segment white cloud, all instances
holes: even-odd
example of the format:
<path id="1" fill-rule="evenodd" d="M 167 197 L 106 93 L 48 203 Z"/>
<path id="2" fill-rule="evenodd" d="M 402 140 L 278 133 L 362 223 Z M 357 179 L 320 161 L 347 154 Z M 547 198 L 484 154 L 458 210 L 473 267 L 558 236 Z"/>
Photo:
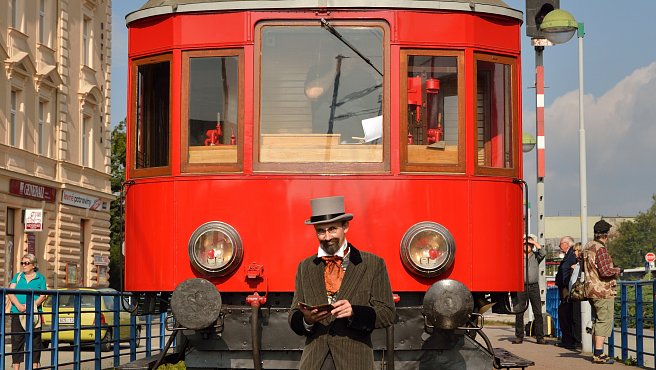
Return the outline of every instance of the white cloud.
<path id="1" fill-rule="evenodd" d="M 621 215 L 634 215 L 649 208 L 652 194 L 656 193 L 656 138 L 656 62 L 634 71 L 601 96 L 597 98 L 591 95 L 584 95 L 587 162 L 588 214 Z M 578 90 L 559 96 L 545 111 L 546 162 L 545 205 L 547 215 L 579 214 L 579 117 Z M 535 171 L 534 154 L 525 156 L 525 173 L 529 174 Z M 535 181 L 534 176 L 526 177 L 530 184 Z M 527 116 L 534 119 L 534 112 L 527 112 Z M 586 79 L 602 78 L 594 76 L 585 76 Z"/>

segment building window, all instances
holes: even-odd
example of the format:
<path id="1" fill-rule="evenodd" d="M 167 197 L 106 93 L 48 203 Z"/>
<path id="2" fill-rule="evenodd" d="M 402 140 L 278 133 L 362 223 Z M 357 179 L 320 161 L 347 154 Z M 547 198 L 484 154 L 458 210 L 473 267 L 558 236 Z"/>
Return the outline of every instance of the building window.
<path id="1" fill-rule="evenodd" d="M 43 44 L 47 44 L 46 35 L 46 29 L 45 6 L 45 0 L 40 0 L 39 3 L 38 29 L 38 31 L 39 43 Z"/>
<path id="2" fill-rule="evenodd" d="M 20 21 L 19 4 L 19 0 L 12 0 L 11 3 L 11 27 L 20 30 Z"/>
<path id="3" fill-rule="evenodd" d="M 92 121 L 91 117 L 84 116 L 82 123 L 82 137 L 81 148 L 82 166 L 87 167 L 91 167 L 92 159 L 92 150 L 93 146 L 91 140 L 92 142 Z"/>
<path id="4" fill-rule="evenodd" d="M 91 19 L 84 16 L 82 27 L 83 25 L 82 34 L 82 41 L 83 61 L 83 65 L 91 67 L 91 40 L 92 36 L 91 31 Z"/>
<path id="5" fill-rule="evenodd" d="M 79 277 L 78 276 L 78 281 L 82 283 L 83 287 L 86 282 L 87 269 L 88 247 L 88 239 L 87 241 L 88 233 L 88 229 L 89 221 L 81 218 L 80 223 L 80 259 L 81 273 Z"/>
<path id="6" fill-rule="evenodd" d="M 18 209 L 11 208 L 7 208 L 6 215 L 6 235 L 5 242 L 7 247 L 5 259 L 6 263 L 5 262 L 6 269 L 5 274 L 6 278 L 5 283 L 7 288 L 14 274 L 14 269 L 16 262 L 15 258 L 16 254 L 14 246 L 15 240 L 15 216 Z"/>
<path id="7" fill-rule="evenodd" d="M 46 108 L 47 104 L 43 101 L 39 101 L 38 108 L 38 126 L 37 131 L 38 129 L 37 136 L 37 151 L 39 155 L 43 155 L 45 151 L 45 130 L 46 112 Z"/>
<path id="8" fill-rule="evenodd" d="M 11 100 L 10 115 L 9 140 L 9 146 L 16 146 L 17 138 L 17 123 L 18 117 L 17 119 L 18 111 L 18 92 L 12 89 L 10 100 Z"/>

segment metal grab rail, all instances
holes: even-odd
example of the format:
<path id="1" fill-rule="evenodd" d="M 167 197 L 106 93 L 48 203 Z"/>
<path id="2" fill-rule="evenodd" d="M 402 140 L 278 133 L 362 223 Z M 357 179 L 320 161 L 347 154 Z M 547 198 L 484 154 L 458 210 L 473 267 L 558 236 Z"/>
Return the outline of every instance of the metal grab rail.
<path id="1" fill-rule="evenodd" d="M 25 313 L 6 314 L 3 309 L 0 324 L 0 358 L 3 362 L 3 369 L 11 366 L 11 355 L 18 353 L 25 354 L 25 368 L 32 368 L 34 352 L 32 339 L 38 335 L 49 339 L 50 347 L 41 349 L 40 369 L 55 369 L 61 366 L 70 366 L 74 369 L 89 368 L 91 364 L 96 369 L 101 369 L 119 366 L 124 363 L 147 357 L 162 350 L 167 333 L 165 326 L 165 313 L 139 317 L 131 315 L 122 309 L 121 300 L 131 295 L 114 291 L 82 290 L 31 290 L 0 288 L 0 292 L 4 303 L 8 294 L 25 295 L 27 304 Z M 12 333 L 8 324 L 10 317 L 25 316 L 27 324 L 34 319 L 33 304 L 37 295 L 49 295 L 50 313 L 46 306 L 45 312 L 38 313 L 41 317 L 41 328 L 35 328 L 28 324 L 26 330 Z M 7 345 L 12 335 L 26 335 L 25 348 L 19 352 Z M 103 352 L 102 348 L 106 350 L 113 345 L 113 352 Z M 120 342 L 129 343 L 121 349 Z M 60 325 L 63 319 L 67 320 L 64 325 Z M 59 343 L 66 338 L 67 344 Z M 62 307 L 63 300 L 69 304 Z M 157 334 L 152 336 L 154 327 Z M 84 346 L 88 345 L 89 351 Z M 145 342 L 145 346 L 139 345 Z"/>

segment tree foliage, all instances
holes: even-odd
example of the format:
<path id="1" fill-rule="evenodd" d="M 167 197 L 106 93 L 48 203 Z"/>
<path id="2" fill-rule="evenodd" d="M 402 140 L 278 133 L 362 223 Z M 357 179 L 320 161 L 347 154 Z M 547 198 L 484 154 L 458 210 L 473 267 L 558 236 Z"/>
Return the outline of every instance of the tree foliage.
<path id="1" fill-rule="evenodd" d="M 112 191 L 118 198 L 111 203 L 110 214 L 110 231 L 111 235 L 110 242 L 110 277 L 109 279 L 110 287 L 122 291 L 123 260 L 121 256 L 121 249 L 123 230 L 122 198 L 120 196 L 122 185 L 125 179 L 126 151 L 126 143 L 125 120 L 123 120 L 112 130 L 111 139 L 111 187 Z"/>
<path id="2" fill-rule="evenodd" d="M 652 199 L 653 203 L 647 211 L 639 214 L 633 221 L 626 221 L 620 224 L 616 233 L 609 241 L 609 247 L 615 265 L 627 268 L 639 267 L 643 266 L 645 262 L 644 255 L 648 252 L 656 252 L 656 195 L 652 195 Z"/>

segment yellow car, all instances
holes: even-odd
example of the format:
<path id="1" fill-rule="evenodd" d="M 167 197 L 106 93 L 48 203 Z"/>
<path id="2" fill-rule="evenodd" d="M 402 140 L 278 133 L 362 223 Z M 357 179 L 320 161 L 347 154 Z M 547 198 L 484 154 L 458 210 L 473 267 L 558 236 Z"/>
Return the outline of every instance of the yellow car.
<path id="1" fill-rule="evenodd" d="M 116 290 L 109 288 L 94 289 L 90 288 L 77 288 L 75 289 L 57 289 L 62 292 L 59 296 L 58 313 L 59 331 L 58 338 L 59 342 L 74 343 L 75 316 L 74 312 L 75 294 L 69 294 L 78 291 L 100 292 L 101 296 L 100 305 L 100 321 L 101 351 L 111 351 L 114 332 L 114 299 L 121 299 Z M 79 315 L 80 325 L 80 344 L 94 344 L 96 337 L 96 311 L 95 307 L 96 295 L 81 294 L 81 311 Z M 52 321 L 53 317 L 52 302 L 52 295 L 43 303 L 43 327 L 42 340 L 46 349 L 52 340 Z M 130 322 L 131 314 L 123 309 L 121 304 L 119 315 L 120 319 L 119 326 L 120 341 L 130 341 Z M 137 348 L 139 346 L 141 331 L 141 326 L 137 324 L 135 335 Z"/>

